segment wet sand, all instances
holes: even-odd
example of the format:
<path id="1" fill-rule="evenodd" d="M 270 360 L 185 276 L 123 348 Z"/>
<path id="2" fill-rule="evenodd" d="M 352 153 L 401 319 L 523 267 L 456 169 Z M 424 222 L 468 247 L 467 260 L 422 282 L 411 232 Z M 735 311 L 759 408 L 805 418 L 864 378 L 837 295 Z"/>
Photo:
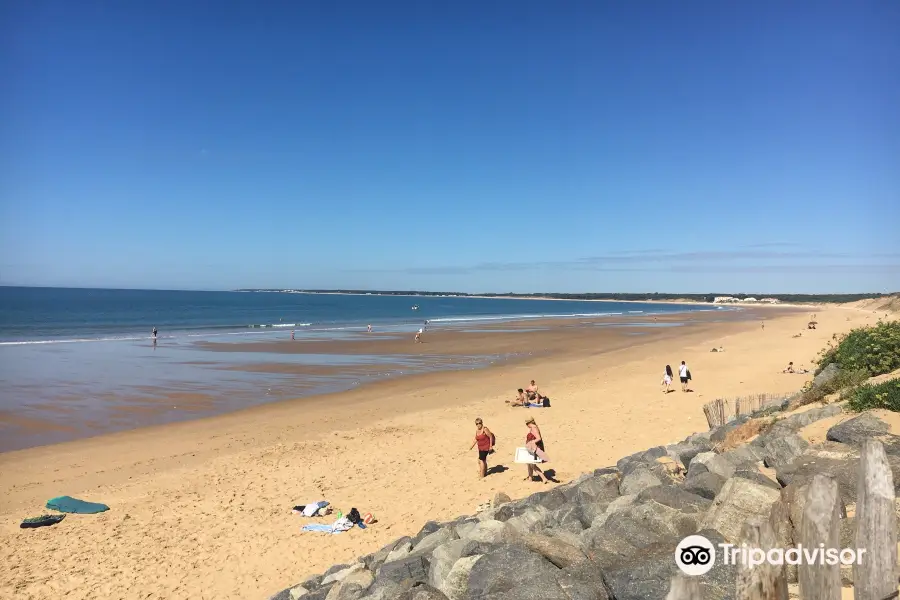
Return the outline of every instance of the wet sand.
<path id="1" fill-rule="evenodd" d="M 564 482 L 642 448 L 673 441 L 707 427 L 700 406 L 716 397 L 764 392 L 783 393 L 799 390 L 809 376 L 781 374 L 788 361 L 807 366 L 833 334 L 875 321 L 870 312 L 833 307 L 799 310 L 765 309 L 765 331 L 756 319 L 701 322 L 696 316 L 685 328 L 647 328 L 640 335 L 610 334 L 607 328 L 596 328 L 596 336 L 578 327 L 551 332 L 533 345 L 548 351 L 484 369 L 430 373 L 376 382 L 347 392 L 268 404 L 224 415 L 0 454 L 0 545 L 5 568 L 0 575 L 0 597 L 37 598 L 262 598 L 334 563 L 350 561 L 399 536 L 416 532 L 427 519 L 447 519 L 470 512 L 499 490 L 516 497 L 547 487 L 523 481 L 522 466 L 512 464 L 511 453 L 525 435 L 524 418 L 534 415 L 542 429 L 557 478 Z M 375 512 L 379 523 L 369 528 L 329 537 L 300 531 L 308 520 L 290 513 L 291 506 L 326 498 L 338 508 Z M 63 494 L 110 504 L 111 511 L 98 515 L 73 515 L 51 529 L 19 530 L 20 519 L 41 514 L 47 498 Z M 476 478 L 476 454 L 468 452 L 477 415 L 498 434 L 499 447 L 488 463 L 503 468 L 482 481 Z M 554 402 L 551 409 L 511 409 L 503 402 L 533 377 Z M 662 394 L 659 384 L 665 364 L 675 366 L 684 358 L 694 374 L 693 393 Z M 819 329 L 805 330 L 808 312 L 818 313 Z M 721 345 L 725 353 L 709 353 Z"/>

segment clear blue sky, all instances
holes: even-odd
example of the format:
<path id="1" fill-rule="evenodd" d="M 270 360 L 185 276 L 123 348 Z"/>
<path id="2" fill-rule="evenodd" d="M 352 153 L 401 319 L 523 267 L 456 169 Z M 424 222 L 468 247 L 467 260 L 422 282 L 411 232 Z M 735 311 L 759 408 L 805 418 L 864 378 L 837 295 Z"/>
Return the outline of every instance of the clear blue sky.
<path id="1" fill-rule="evenodd" d="M 747 291 L 833 292 L 900 290 L 900 1 L 700 2 L 456 2 L 34 1 L 0 3 L 0 282 L 10 284 L 207 289 L 243 287 L 336 287 L 486 291 Z"/>

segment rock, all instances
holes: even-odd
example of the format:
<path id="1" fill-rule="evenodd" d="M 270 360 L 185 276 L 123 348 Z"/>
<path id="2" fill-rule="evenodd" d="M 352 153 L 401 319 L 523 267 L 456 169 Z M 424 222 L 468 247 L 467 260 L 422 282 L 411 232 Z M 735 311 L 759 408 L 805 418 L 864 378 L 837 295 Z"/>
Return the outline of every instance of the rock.
<path id="1" fill-rule="evenodd" d="M 826 439 L 856 447 L 861 447 L 864 440 L 868 438 L 880 436 L 889 432 L 889 425 L 870 412 L 865 412 L 855 417 L 831 427 L 826 434 Z"/>
<path id="2" fill-rule="evenodd" d="M 582 506 L 576 503 L 571 503 L 562 507 L 551 513 L 550 518 L 554 525 L 554 530 L 562 530 L 578 534 L 589 526 L 593 517 L 588 518 L 584 513 Z"/>
<path id="3" fill-rule="evenodd" d="M 820 473 L 833 478 L 837 481 L 841 498 L 845 505 L 856 502 L 859 461 L 859 452 L 854 447 L 835 442 L 825 442 L 811 447 L 801 455 L 788 464 L 778 468 L 775 476 L 783 487 L 795 482 L 798 486 L 808 483 L 815 475 Z M 900 492 L 900 456 L 888 454 L 887 458 L 893 474 L 895 491 Z"/>
<path id="4" fill-rule="evenodd" d="M 705 513 L 711 505 L 711 500 L 698 495 L 675 486 L 658 486 L 645 489 L 637 495 L 636 502 L 639 503 L 651 500 L 668 507 L 673 508 L 683 513 Z"/>
<path id="5" fill-rule="evenodd" d="M 620 562 L 604 567 L 604 579 L 612 597 L 618 600 L 632 600 L 661 599 L 665 598 L 669 590 L 671 580 L 679 571 L 674 559 L 674 553 L 679 540 L 669 540 L 645 548 L 638 554 L 623 558 Z M 735 582 L 737 574 L 735 565 L 725 565 L 723 560 L 717 560 L 713 569 L 699 579 L 700 583 L 702 600 L 732 600 L 735 596 Z M 715 545 L 726 542 L 717 532 L 706 530 L 699 533 Z"/>
<path id="6" fill-rule="evenodd" d="M 376 572 L 381 565 L 385 562 L 392 551 L 399 547 L 411 542 L 411 538 L 407 537 L 403 537 L 390 543 L 371 555 L 367 555 L 359 560 L 372 572 Z"/>
<path id="7" fill-rule="evenodd" d="M 809 447 L 809 443 L 798 435 L 793 433 L 775 437 L 765 442 L 763 453 L 763 460 L 766 467 L 773 468 L 786 464 L 790 462 L 805 451 Z"/>
<path id="8" fill-rule="evenodd" d="M 457 527 L 456 531 L 460 538 L 462 539 L 491 544 L 499 544 L 509 537 L 512 528 L 506 523 L 495 520 L 488 520 Z"/>
<path id="9" fill-rule="evenodd" d="M 320 585 L 324 586 L 334 582 L 340 582 L 348 576 L 359 571 L 365 570 L 365 565 L 362 563 L 357 563 L 351 566 L 339 565 L 337 567 L 344 567 L 337 570 L 333 567 L 326 572 L 324 577 Z"/>
<path id="10" fill-rule="evenodd" d="M 454 564 L 461 558 L 478 554 L 482 554 L 492 549 L 492 545 L 465 539 L 456 539 L 448 542 L 434 549 L 429 561 L 428 583 L 436 589 L 443 589 L 444 583 Z"/>
<path id="11" fill-rule="evenodd" d="M 472 597 L 481 600 L 570 600 L 569 596 L 564 592 L 555 580 L 542 578 L 519 584 L 508 590 L 492 593 L 484 596 Z"/>
<path id="12" fill-rule="evenodd" d="M 627 508 L 635 503 L 637 496 L 636 494 L 632 494 L 619 497 L 608 505 L 605 511 L 600 515 L 594 518 L 591 524 L 592 527 L 596 526 L 598 527 L 612 515 Z"/>
<path id="13" fill-rule="evenodd" d="M 406 557 L 412 552 L 412 541 L 410 540 L 399 545 L 393 550 L 388 555 L 385 560 L 385 563 L 389 563 Z"/>
<path id="14" fill-rule="evenodd" d="M 775 481 L 763 474 L 757 469 L 740 469 L 735 471 L 734 477 L 742 478 L 764 486 L 769 487 L 775 490 L 780 490 L 781 486 Z"/>
<path id="15" fill-rule="evenodd" d="M 696 455 L 702 452 L 710 451 L 712 448 L 708 441 L 701 441 L 697 443 L 691 443 L 686 441 L 671 445 L 666 447 L 667 453 L 671 456 L 677 457 L 680 462 L 688 469 L 691 462 Z"/>
<path id="16" fill-rule="evenodd" d="M 502 505 L 511 502 L 512 500 L 508 495 L 503 492 L 497 492 L 492 500 L 491 505 L 492 507 L 497 508 Z"/>
<path id="17" fill-rule="evenodd" d="M 468 593 L 470 598 L 475 599 L 483 598 L 499 592 L 507 592 L 516 588 L 525 587 L 531 582 L 544 581 L 555 582 L 558 569 L 543 557 L 520 545 L 505 545 L 481 556 L 472 566 L 468 579 Z"/>
<path id="18" fill-rule="evenodd" d="M 739 427 L 750 420 L 749 415 L 742 415 L 710 432 L 710 436 L 709 438 L 712 445 L 721 444 L 730 432 Z"/>
<path id="19" fill-rule="evenodd" d="M 757 447 L 749 444 L 745 444 L 723 453 L 719 455 L 736 468 L 745 468 L 748 466 L 752 466 L 763 460 L 763 450 Z"/>
<path id="20" fill-rule="evenodd" d="M 591 527 L 582 534 L 583 545 L 601 566 L 617 563 L 622 557 L 628 557 L 636 554 L 644 548 L 662 542 L 674 542 L 677 546 L 677 541 L 698 530 L 697 514 L 693 517 L 653 501 L 648 501 L 641 504 L 635 504 L 615 513 L 615 518 L 608 518 L 601 524 Z"/>
<path id="21" fill-rule="evenodd" d="M 429 566 L 425 556 L 420 555 L 416 556 L 410 556 L 393 561 L 387 562 L 379 568 L 376 575 L 376 579 L 387 579 L 402 584 L 408 580 L 414 583 L 426 583 L 428 580 L 428 570 Z"/>
<path id="22" fill-rule="evenodd" d="M 358 570 L 348 575 L 335 585 L 331 589 L 324 600 L 359 600 L 365 593 L 375 580 L 372 573 L 365 569 Z"/>
<path id="23" fill-rule="evenodd" d="M 416 546 L 423 538 L 443 528 L 444 526 L 434 521 L 427 521 L 420 530 L 415 537 L 412 538 L 411 542 L 412 546 Z"/>
<path id="24" fill-rule="evenodd" d="M 619 488 L 620 495 L 627 495 L 636 494 L 645 489 L 663 484 L 663 479 L 655 474 L 646 465 L 640 465 L 631 469 L 622 479 Z"/>
<path id="25" fill-rule="evenodd" d="M 658 446 L 647 450 L 639 452 L 623 458 L 617 462 L 616 467 L 622 475 L 626 475 L 632 471 L 636 467 L 654 462 L 656 459 L 667 455 L 666 447 Z"/>
<path id="26" fill-rule="evenodd" d="M 682 488 L 686 491 L 711 500 L 718 494 L 727 479 L 717 474 L 706 471 L 686 478 Z"/>
<path id="27" fill-rule="evenodd" d="M 360 600 L 395 600 L 407 590 L 411 587 L 412 583 L 402 585 L 390 580 L 383 580 L 379 581 L 378 579 Z"/>
<path id="28" fill-rule="evenodd" d="M 721 456 L 712 452 L 705 452 L 697 455 L 691 463 L 691 467 L 688 473 L 688 477 L 704 472 L 699 467 L 705 467 L 708 472 L 714 473 L 728 480 L 733 475 L 735 468 L 733 464 Z"/>
<path id="29" fill-rule="evenodd" d="M 535 493 L 522 500 L 522 504 L 527 507 L 540 507 L 550 511 L 557 509 L 563 506 L 567 503 L 567 499 L 564 493 L 558 489 L 554 488 L 549 490 Z"/>
<path id="30" fill-rule="evenodd" d="M 587 559 L 584 553 L 578 548 L 564 541 L 559 538 L 540 534 L 528 534 L 522 537 L 522 541 L 527 549 L 541 555 L 557 567 L 563 568 L 577 564 Z"/>
<path id="31" fill-rule="evenodd" d="M 840 370 L 836 363 L 830 363 L 823 368 L 813 379 L 812 386 L 816 388 L 820 388 L 830 382 L 839 374 Z"/>
<path id="32" fill-rule="evenodd" d="M 429 553 L 439 546 L 452 540 L 457 539 L 457 535 L 451 527 L 444 527 L 427 535 L 413 547 L 411 554 L 416 555 Z"/>
<path id="33" fill-rule="evenodd" d="M 483 555 L 475 555 L 461 558 L 452 567 L 440 589 L 447 596 L 449 600 L 466 600 L 469 596 L 469 579 L 474 565 L 481 559 Z"/>
<path id="34" fill-rule="evenodd" d="M 568 502 L 586 506 L 597 504 L 605 505 L 619 496 L 620 475 L 617 469 L 610 472 L 606 472 L 589 476 L 563 492 Z"/>
<path id="35" fill-rule="evenodd" d="M 397 600 L 448 600 L 446 595 L 440 591 L 426 584 L 422 584 L 413 587 L 407 590 L 397 597 Z"/>
<path id="36" fill-rule="evenodd" d="M 780 493 L 776 490 L 763 486 L 742 478 L 730 478 L 725 484 L 714 500 L 701 525 L 703 529 L 712 529 L 718 531 L 728 542 L 739 543 L 742 525 L 751 517 L 768 518 L 772 506 L 780 497 Z"/>
<path id="37" fill-rule="evenodd" d="M 604 581 L 601 569 L 599 565 L 590 560 L 585 561 L 565 568 L 557 574 L 557 582 L 569 600 L 611 600 Z"/>
<path id="38" fill-rule="evenodd" d="M 672 482 L 679 482 L 683 481 L 686 471 L 686 469 L 681 462 L 667 455 L 656 459 L 655 463 L 658 469 L 662 470 L 664 475 Z"/>
<path id="39" fill-rule="evenodd" d="M 833 404 L 827 406 L 815 408 L 794 414 L 778 421 L 770 430 L 760 437 L 764 439 L 769 439 L 792 433 L 822 419 L 831 417 L 842 413 L 842 408 L 838 405 Z"/>
<path id="40" fill-rule="evenodd" d="M 552 515 L 548 510 L 540 506 L 536 506 L 531 508 L 526 512 L 505 522 L 506 528 L 504 531 L 505 536 L 504 540 L 510 540 L 512 536 L 535 532 L 542 530 L 548 525 L 552 523 Z"/>

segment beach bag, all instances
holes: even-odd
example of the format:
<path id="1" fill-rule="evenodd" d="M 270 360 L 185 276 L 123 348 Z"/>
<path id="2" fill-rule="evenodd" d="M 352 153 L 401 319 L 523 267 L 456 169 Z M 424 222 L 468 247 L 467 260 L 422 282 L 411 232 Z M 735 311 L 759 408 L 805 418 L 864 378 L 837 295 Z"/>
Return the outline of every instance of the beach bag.
<path id="1" fill-rule="evenodd" d="M 543 397 L 543 407 L 548 408 L 550 407 L 550 401 L 549 397 L 545 397 L 547 396 Z"/>
<path id="2" fill-rule="evenodd" d="M 361 522 L 362 520 L 361 516 L 359 512 L 356 508 L 352 508 L 347 515 L 347 519 L 353 524 L 355 525 Z"/>

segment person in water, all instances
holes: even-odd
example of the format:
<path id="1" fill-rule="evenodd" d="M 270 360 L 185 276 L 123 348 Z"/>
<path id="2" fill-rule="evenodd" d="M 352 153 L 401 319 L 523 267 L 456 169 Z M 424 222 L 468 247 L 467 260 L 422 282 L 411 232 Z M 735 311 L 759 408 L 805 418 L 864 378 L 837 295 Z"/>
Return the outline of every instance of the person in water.
<path id="1" fill-rule="evenodd" d="M 484 426 L 481 417 L 475 419 L 476 430 L 475 437 L 472 445 L 469 450 L 477 446 L 478 450 L 479 477 L 482 478 L 486 477 L 488 466 L 487 468 L 486 458 L 493 448 L 495 439 L 494 435 L 488 428 Z"/>
<path id="2" fill-rule="evenodd" d="M 156 339 L 158 335 L 158 331 L 156 327 L 153 327 L 152 332 L 152 336 L 155 340 Z"/>
<path id="3" fill-rule="evenodd" d="M 534 455 L 543 461 L 548 463 L 549 459 L 545 453 L 543 438 L 534 418 L 529 418 L 525 423 L 528 429 L 525 440 L 527 449 Z M 542 470 L 535 464 L 527 464 L 528 473 L 525 479 L 533 481 L 535 471 L 546 485 L 548 479 Z"/>

